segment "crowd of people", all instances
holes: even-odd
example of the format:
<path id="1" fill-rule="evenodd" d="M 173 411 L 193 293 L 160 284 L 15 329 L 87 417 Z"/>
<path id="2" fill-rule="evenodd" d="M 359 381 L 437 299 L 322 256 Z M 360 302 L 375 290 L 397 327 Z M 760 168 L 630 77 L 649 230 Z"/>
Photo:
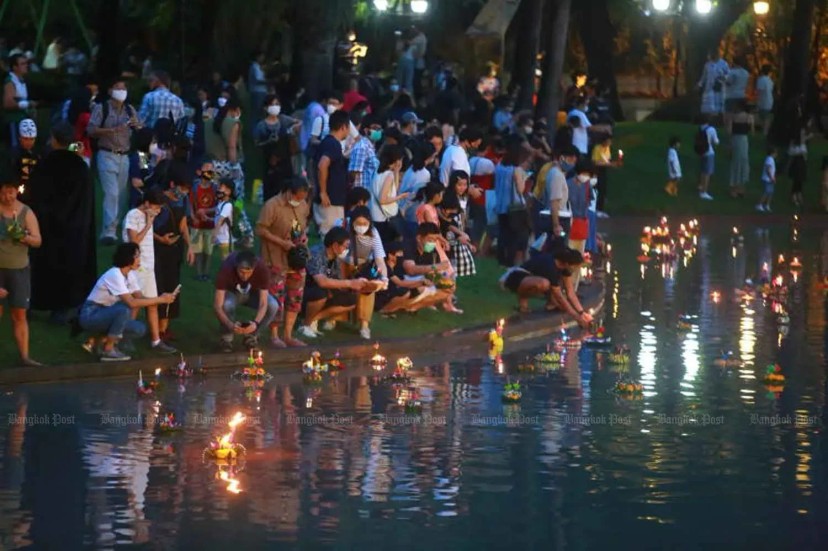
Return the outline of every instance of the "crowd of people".
<path id="1" fill-rule="evenodd" d="M 421 88 L 422 100 L 414 102 L 410 66 L 403 67 L 403 80 L 354 79 L 346 92 L 328 91 L 315 98 L 283 98 L 264 77 L 262 56 L 254 56 L 247 85 L 216 81 L 195 87 L 192 99 L 184 101 L 163 70 L 146 74 L 150 91 L 133 107 L 124 77 L 104 84 L 88 76 L 67 101 L 61 117 L 52 124 L 48 148 L 40 149 L 25 81 L 27 57 L 12 55 L 3 104 L 6 138 L 12 152 L 12 176 L 3 180 L 0 204 L 0 297 L 7 300 L 22 361 L 29 365 L 27 309 L 49 310 L 55 323 L 71 323 L 75 334 L 84 334 L 83 347 L 104 361 L 128 361 L 136 340 L 147 334 L 151 349 L 173 354 L 171 323 L 179 316 L 183 263 L 194 266 L 197 281 L 214 281 L 214 311 L 220 327 L 216 340 L 223 351 L 233 351 L 237 335 L 245 348 L 258 347 L 263 339 L 276 348 L 304 346 L 341 323 L 352 323 L 362 339 L 370 339 L 373 315 L 391 318 L 428 308 L 462 316 L 457 290 L 477 274 L 476 261 L 493 255 L 505 269 L 500 285 L 518 296 L 518 310 L 528 312 L 530 297 L 545 296 L 547 310 L 560 309 L 585 327 L 592 320 L 576 296 L 584 257 L 602 251 L 595 220 L 603 214 L 609 170 L 619 163 L 610 154 L 612 124 L 598 94 L 578 79 L 567 93 L 565 124 L 549 137 L 547 121 L 514 110 L 515 98 L 489 83 L 464 98 L 456 77 L 443 72 L 438 83 Z M 262 152 L 262 182 L 252 185 L 243 142 L 251 142 Z M 112 267 L 96 277 L 97 246 L 114 247 Z M 257 200 L 263 204 L 254 223 L 245 211 Z M 101 185 L 102 201 L 95 205 L 96 184 Z M 429 110 L 428 123 L 418 113 L 424 108 Z"/>

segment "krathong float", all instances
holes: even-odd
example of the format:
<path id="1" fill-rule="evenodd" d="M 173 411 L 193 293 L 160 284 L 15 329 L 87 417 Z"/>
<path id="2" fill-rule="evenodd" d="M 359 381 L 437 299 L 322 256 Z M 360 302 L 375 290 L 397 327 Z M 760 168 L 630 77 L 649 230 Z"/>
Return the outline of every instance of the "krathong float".
<path id="1" fill-rule="evenodd" d="M 303 383 L 313 385 L 320 384 L 323 382 L 323 378 L 322 374 L 328 371 L 328 365 L 322 362 L 320 352 L 315 351 L 311 353 L 310 359 L 302 363 Z"/>
<path id="2" fill-rule="evenodd" d="M 344 370 L 345 366 L 341 359 L 339 350 L 337 350 L 335 354 L 333 359 L 329 360 L 327 363 L 329 372 L 334 373 Z"/>
<path id="3" fill-rule="evenodd" d="M 394 384 L 405 384 L 409 383 L 411 379 L 408 375 L 408 370 L 413 367 L 413 361 L 408 357 L 402 357 L 397 360 L 396 365 L 392 373 L 386 378 L 387 382 Z"/>
<path id="4" fill-rule="evenodd" d="M 786 384 L 786 378 L 782 372 L 781 368 L 778 364 L 774 364 L 767 367 L 763 380 L 764 384 L 773 392 L 781 391 L 781 388 Z M 775 388 L 779 388 L 779 390 L 774 390 Z"/>
<path id="5" fill-rule="evenodd" d="M 379 353 L 379 343 L 375 343 L 374 348 L 375 354 L 370 358 L 369 363 L 373 370 L 378 371 L 384 370 L 387 365 L 387 361 L 385 357 Z"/>
<path id="6" fill-rule="evenodd" d="M 502 401 L 508 403 L 516 403 L 520 401 L 522 397 L 521 387 L 520 382 L 515 382 L 513 383 L 508 383 L 506 384 L 502 393 Z"/>
<path id="7" fill-rule="evenodd" d="M 168 434 L 180 431 L 183 428 L 181 424 L 176 422 L 173 412 L 168 412 L 162 417 L 160 417 L 158 423 L 156 427 L 156 432 L 163 434 Z"/>
<path id="8" fill-rule="evenodd" d="M 643 385 L 635 381 L 628 379 L 622 379 L 617 381 L 613 389 L 615 394 L 628 399 L 640 399 L 643 394 Z"/>
<path id="9" fill-rule="evenodd" d="M 203 451 L 203 458 L 231 463 L 246 455 L 246 448 L 241 444 L 235 441 L 235 431 L 239 424 L 245 421 L 246 417 L 240 412 L 236 412 L 232 419 L 228 423 L 230 431 L 218 437 Z"/>
<path id="10" fill-rule="evenodd" d="M 273 377 L 264 368 L 263 354 L 261 350 L 251 349 L 247 361 L 248 365 L 241 370 L 234 372 L 231 376 L 231 378 L 239 380 L 269 380 Z"/>
<path id="11" fill-rule="evenodd" d="M 180 379 L 184 379 L 196 376 L 206 376 L 206 370 L 203 365 L 203 360 L 200 356 L 198 365 L 194 367 L 189 364 L 185 359 L 183 354 L 181 354 L 179 362 L 175 366 L 171 367 L 167 370 L 167 375 Z"/>
<path id="12" fill-rule="evenodd" d="M 553 364 L 560 363 L 562 356 L 558 351 L 553 351 L 548 344 L 546 352 L 535 355 L 534 361 L 542 366 Z"/>
<path id="13" fill-rule="evenodd" d="M 603 347 L 610 346 L 612 341 L 611 337 L 607 336 L 605 333 L 605 329 L 603 326 L 599 326 L 594 329 L 593 334 L 588 336 L 583 339 L 583 345 L 590 347 Z"/>
<path id="14" fill-rule="evenodd" d="M 505 325 L 505 319 L 499 319 L 494 328 L 488 333 L 488 352 L 490 360 L 498 357 L 502 354 L 504 346 L 503 332 Z"/>
<path id="15" fill-rule="evenodd" d="M 403 407 L 405 414 L 412 415 L 417 415 L 422 414 L 423 406 L 416 388 L 411 387 L 407 389 L 400 389 L 397 395 L 397 401 L 398 405 Z"/>
<path id="16" fill-rule="evenodd" d="M 139 371 L 139 376 L 136 390 L 139 397 L 151 396 L 161 389 L 159 379 L 161 372 L 160 368 L 155 370 L 155 380 L 144 380 L 140 369 Z"/>

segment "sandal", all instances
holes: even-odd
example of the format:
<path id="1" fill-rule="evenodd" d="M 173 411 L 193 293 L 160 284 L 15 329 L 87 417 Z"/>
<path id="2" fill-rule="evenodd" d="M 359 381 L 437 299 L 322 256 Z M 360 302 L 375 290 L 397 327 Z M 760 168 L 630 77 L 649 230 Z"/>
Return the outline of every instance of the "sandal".
<path id="1" fill-rule="evenodd" d="M 277 337 L 272 337 L 271 340 L 271 347 L 277 349 L 282 349 L 287 348 L 287 344 L 284 341 Z"/>
<path id="2" fill-rule="evenodd" d="M 305 347 L 308 345 L 307 344 L 300 340 L 292 338 L 291 338 L 284 341 L 287 346 L 292 348 L 297 347 Z"/>

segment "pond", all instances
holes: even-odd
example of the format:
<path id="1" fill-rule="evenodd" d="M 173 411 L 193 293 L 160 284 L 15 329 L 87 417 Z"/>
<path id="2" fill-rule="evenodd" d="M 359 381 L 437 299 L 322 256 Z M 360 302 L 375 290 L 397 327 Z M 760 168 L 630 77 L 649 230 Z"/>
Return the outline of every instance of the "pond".
<path id="1" fill-rule="evenodd" d="M 350 366 L 318 387 L 304 386 L 299 375 L 278 375 L 258 392 L 220 374 L 179 384 L 168 379 L 153 399 L 137 399 L 134 380 L 82 382 L 3 389 L 0 408 L 0 548 L 107 549 L 121 546 L 152 549 L 453 549 L 734 548 L 825 548 L 828 511 L 828 441 L 826 437 L 826 304 L 821 283 L 828 272 L 828 231 L 802 227 L 792 244 L 790 226 L 742 227 L 743 242 L 733 241 L 731 226 L 703 227 L 692 256 L 663 265 L 638 263 L 640 225 L 615 223 L 610 230 L 613 250 L 603 322 L 607 335 L 630 348 L 629 366 L 610 365 L 608 354 L 586 348 L 567 352 L 561 364 L 531 373 L 516 373 L 517 366 L 547 347 L 538 341 L 533 350 L 505 351 L 502 374 L 488 359 L 484 343 L 477 358 L 452 357 L 450 346 L 439 343 L 429 357 L 412 348 L 412 382 L 424 407 L 421 415 L 400 411 L 397 392 L 365 366 Z M 234 434 L 247 450 L 243 460 L 231 468 L 203 458 L 204 447 L 225 431 L 236 410 L 247 415 Z M 764 263 L 788 285 L 785 321 L 770 300 L 735 292 L 748 277 L 758 283 Z M 153 430 L 159 416 L 172 411 L 185 428 L 165 436 Z M 521 403 L 505 406 L 500 396 L 507 381 L 522 383 Z M 763 381 L 768 365 L 779 364 L 786 381 L 770 391 Z M 641 383 L 643 392 L 629 397 L 613 392 L 620 377 Z M 793 274 L 788 265 L 795 255 L 804 265 Z"/>

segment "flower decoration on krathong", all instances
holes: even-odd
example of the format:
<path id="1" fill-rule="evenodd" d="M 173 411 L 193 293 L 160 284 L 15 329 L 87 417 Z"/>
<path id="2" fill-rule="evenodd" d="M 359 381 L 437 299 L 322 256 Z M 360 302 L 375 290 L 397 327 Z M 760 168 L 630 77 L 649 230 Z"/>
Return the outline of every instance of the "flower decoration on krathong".
<path id="1" fill-rule="evenodd" d="M 608 347 L 612 342 L 612 338 L 606 335 L 605 328 L 596 324 L 593 324 L 592 334 L 583 338 L 583 344 L 592 347 Z"/>
<path id="2" fill-rule="evenodd" d="M 614 388 L 614 393 L 625 398 L 639 399 L 643 394 L 643 386 L 641 383 L 628 379 L 622 379 L 617 381 Z"/>
<path id="3" fill-rule="evenodd" d="M 339 350 L 337 350 L 334 356 L 334 358 L 328 361 L 328 367 L 330 372 L 335 373 L 344 370 L 345 366 L 341 359 Z"/>
<path id="4" fill-rule="evenodd" d="M 183 428 L 181 424 L 176 421 L 173 412 L 169 412 L 159 419 L 157 427 L 157 432 L 164 434 L 167 433 L 177 432 Z"/>
<path id="5" fill-rule="evenodd" d="M 237 427 L 247 419 L 241 412 L 236 412 L 233 417 L 229 422 L 229 432 L 215 438 L 204 451 L 204 457 L 211 459 L 231 462 L 246 454 L 246 448 L 235 440 L 235 432 Z"/>
<path id="6" fill-rule="evenodd" d="M 614 351 L 608 355 L 608 363 L 615 365 L 625 365 L 629 364 L 631 359 L 631 355 L 630 351 L 628 347 L 624 345 L 619 345 L 621 346 L 616 347 Z"/>
<path id="7" fill-rule="evenodd" d="M 455 281 L 444 274 L 440 272 L 435 268 L 430 273 L 426 275 L 426 278 L 432 282 L 436 288 L 442 290 L 446 290 L 451 289 L 455 287 Z"/>
<path id="8" fill-rule="evenodd" d="M 502 393 L 502 401 L 509 403 L 515 403 L 520 401 L 522 397 L 522 394 L 520 382 L 507 382 Z"/>
<path id="9" fill-rule="evenodd" d="M 387 361 L 385 357 L 378 352 L 380 347 L 379 343 L 375 343 L 373 348 L 375 352 L 369 361 L 370 365 L 374 370 L 379 371 L 384 370 L 387 364 Z"/>
<path id="10" fill-rule="evenodd" d="M 261 350 L 251 349 L 247 359 L 247 365 L 239 371 L 234 372 L 231 376 L 231 378 L 242 380 L 249 380 L 254 379 L 265 380 L 269 380 L 273 377 L 264 368 L 263 352 Z"/>
<path id="11" fill-rule="evenodd" d="M 6 229 L 6 234 L 11 241 L 18 242 L 25 238 L 27 232 L 23 226 L 18 222 L 17 217 L 17 213 L 13 211 L 11 222 L 7 224 Z"/>
<path id="12" fill-rule="evenodd" d="M 179 362 L 174 366 L 167 369 L 167 375 L 181 379 L 188 378 L 197 375 L 206 376 L 206 370 L 203 365 L 203 360 L 199 357 L 199 362 L 197 366 L 193 367 L 185 359 L 184 355 L 181 353 Z"/>
<path id="13" fill-rule="evenodd" d="M 560 363 L 562 356 L 559 351 L 553 351 L 549 345 L 544 353 L 535 354 L 534 361 L 541 365 Z"/>

